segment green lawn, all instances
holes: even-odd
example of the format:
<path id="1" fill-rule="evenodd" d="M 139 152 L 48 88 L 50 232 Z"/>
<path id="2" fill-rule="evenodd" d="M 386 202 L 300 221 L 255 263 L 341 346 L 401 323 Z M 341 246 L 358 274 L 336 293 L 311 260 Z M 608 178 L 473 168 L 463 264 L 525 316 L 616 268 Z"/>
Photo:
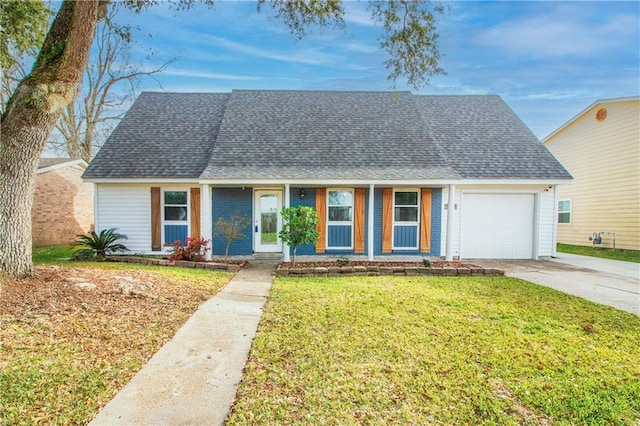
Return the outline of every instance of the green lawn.
<path id="1" fill-rule="evenodd" d="M 59 263 L 66 260 L 70 260 L 73 257 L 74 245 L 57 245 L 53 246 L 32 248 L 32 261 L 36 264 L 46 264 Z"/>
<path id="2" fill-rule="evenodd" d="M 638 424 L 640 420 L 640 317 L 512 278 L 346 277 L 342 278 L 276 278 L 266 306 L 228 424 L 551 424 Z"/>
<path id="3" fill-rule="evenodd" d="M 640 251 L 624 250 L 617 249 L 614 251 L 610 249 L 597 247 L 568 245 L 559 243 L 557 246 L 557 251 L 560 252 L 581 255 L 604 258 L 616 260 L 640 263 Z"/>

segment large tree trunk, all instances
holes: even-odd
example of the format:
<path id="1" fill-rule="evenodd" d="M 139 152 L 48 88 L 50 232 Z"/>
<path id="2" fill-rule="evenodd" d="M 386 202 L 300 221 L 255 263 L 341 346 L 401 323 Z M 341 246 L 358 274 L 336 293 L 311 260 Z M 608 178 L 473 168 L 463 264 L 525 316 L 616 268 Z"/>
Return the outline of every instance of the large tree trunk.
<path id="1" fill-rule="evenodd" d="M 36 171 L 39 158 L 62 111 L 72 99 L 87 64 L 97 21 L 103 15 L 107 1 L 76 1 L 65 0 L 52 25 L 30 75 L 21 81 L 9 102 L 1 120 L 0 161 L 0 269 L 15 277 L 23 277 L 32 274 L 31 251 L 32 247 L 31 216 Z"/>

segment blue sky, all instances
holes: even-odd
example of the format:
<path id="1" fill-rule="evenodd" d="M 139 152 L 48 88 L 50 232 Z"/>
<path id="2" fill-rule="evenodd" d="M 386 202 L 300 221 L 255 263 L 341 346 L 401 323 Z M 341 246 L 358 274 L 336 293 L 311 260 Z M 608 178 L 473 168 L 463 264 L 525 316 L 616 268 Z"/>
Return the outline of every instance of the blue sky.
<path id="1" fill-rule="evenodd" d="M 640 2 L 571 2 L 551 1 L 519 2 L 459 1 L 449 3 L 450 11 L 439 19 L 441 65 L 448 74 L 431 78 L 431 85 L 421 89 L 420 94 L 499 94 L 540 139 L 544 137 L 598 99 L 640 95 Z M 212 10 L 200 5 L 188 12 L 171 10 L 164 3 L 137 15 L 129 11 L 120 12 L 118 20 L 139 27 L 140 33 L 151 37 L 139 37 L 132 57 L 142 61 L 150 47 L 156 52 L 152 64 L 173 57 L 180 58 L 157 78 L 162 86 L 150 79 L 144 81 L 143 90 L 225 92 L 236 89 L 371 90 L 389 90 L 388 72 L 383 65 L 387 55 L 379 48 L 377 39 L 382 30 L 369 19 L 365 2 L 345 2 L 347 31 L 315 28 L 302 40 L 297 39 L 265 9 L 261 14 L 255 13 L 255 3 L 218 1 Z M 396 83 L 396 90 L 413 90 L 401 80 Z"/>

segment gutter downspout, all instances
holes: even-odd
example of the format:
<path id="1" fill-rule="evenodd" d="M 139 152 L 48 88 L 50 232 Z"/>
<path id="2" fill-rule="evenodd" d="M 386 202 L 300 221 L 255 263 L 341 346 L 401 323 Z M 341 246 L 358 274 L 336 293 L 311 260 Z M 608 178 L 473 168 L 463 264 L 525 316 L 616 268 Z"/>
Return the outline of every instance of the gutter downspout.
<path id="1" fill-rule="evenodd" d="M 552 233 L 552 246 L 551 257 L 556 259 L 557 255 L 557 240 L 558 218 L 558 186 L 554 184 L 554 215 Z"/>
<path id="2" fill-rule="evenodd" d="M 450 184 L 448 190 L 447 213 L 446 245 L 445 260 L 449 261 L 453 261 L 453 225 L 454 221 L 455 199 L 455 184 Z"/>

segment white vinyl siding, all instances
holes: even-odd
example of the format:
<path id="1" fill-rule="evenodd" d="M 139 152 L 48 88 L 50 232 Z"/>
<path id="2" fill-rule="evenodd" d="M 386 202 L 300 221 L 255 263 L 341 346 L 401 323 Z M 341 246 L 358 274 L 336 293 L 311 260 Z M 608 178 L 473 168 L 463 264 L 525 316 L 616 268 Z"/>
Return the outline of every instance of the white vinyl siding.
<path id="1" fill-rule="evenodd" d="M 486 193 L 498 193 L 511 194 L 515 193 L 530 194 L 534 197 L 534 203 L 538 205 L 534 206 L 533 243 L 533 258 L 541 256 L 552 256 L 554 252 L 554 242 L 555 206 L 554 189 L 549 185 L 541 186 L 528 186 L 524 185 L 512 186 L 504 186 L 494 185 L 485 187 L 477 185 L 471 186 L 457 186 L 454 203 L 453 249 L 453 256 L 460 256 L 461 232 L 461 212 L 464 207 L 461 202 L 463 193 L 467 192 Z M 446 248 L 447 214 L 445 207 L 448 201 L 448 191 L 446 186 L 443 191 L 441 231 L 442 239 L 442 247 L 441 252 L 445 253 Z"/>
<path id="2" fill-rule="evenodd" d="M 461 257 L 466 258 L 523 259 L 530 259 L 534 257 L 534 237 L 535 199 L 534 194 L 504 193 L 464 193 L 462 197 L 461 216 Z"/>
<path id="3" fill-rule="evenodd" d="M 151 210 L 150 185 L 140 185 L 96 184 L 96 221 L 97 231 L 110 228 L 117 228 L 117 232 L 126 235 L 129 239 L 120 241 L 132 252 L 151 252 Z"/>
<path id="4" fill-rule="evenodd" d="M 553 188 L 548 187 L 537 193 L 538 205 L 538 251 L 537 256 L 548 257 L 554 255 L 555 249 L 554 245 L 555 203 L 554 192 Z"/>
<path id="5" fill-rule="evenodd" d="M 460 255 L 460 209 L 459 209 L 461 197 L 460 187 L 457 187 L 454 199 L 454 218 L 452 242 L 453 250 L 452 252 L 454 257 Z M 446 206 L 447 208 L 449 194 L 448 193 L 448 186 L 443 189 L 442 209 L 441 214 L 441 252 L 444 256 L 446 252 L 447 230 L 447 221 L 448 219 Z"/>

